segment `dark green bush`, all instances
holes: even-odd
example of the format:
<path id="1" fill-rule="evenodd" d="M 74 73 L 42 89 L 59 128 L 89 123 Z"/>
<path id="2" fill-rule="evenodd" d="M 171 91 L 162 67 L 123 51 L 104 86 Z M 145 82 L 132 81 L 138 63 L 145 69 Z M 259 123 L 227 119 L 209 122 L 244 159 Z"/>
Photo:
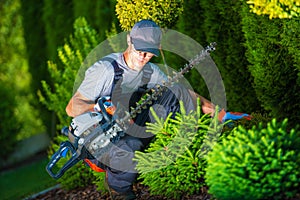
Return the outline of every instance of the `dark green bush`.
<path id="1" fill-rule="evenodd" d="M 175 119 L 168 118 L 165 120 L 156 118 L 156 122 L 147 124 L 147 130 L 156 135 L 155 139 L 144 152 L 136 152 L 136 159 L 138 163 L 136 168 L 140 174 L 139 178 L 143 184 L 149 186 L 151 194 L 156 194 L 177 199 L 187 194 L 194 194 L 199 192 L 204 185 L 204 177 L 206 164 L 204 155 L 206 152 L 208 146 L 204 146 L 204 141 L 212 141 L 212 139 L 207 137 L 208 135 L 216 137 L 220 136 L 220 126 L 215 123 L 217 118 L 212 118 L 206 114 L 204 115 L 200 113 L 199 107 L 198 110 L 186 115 L 182 109 L 181 114 L 177 114 Z"/>
<path id="2" fill-rule="evenodd" d="M 257 96 L 263 108 L 271 113 L 273 118 L 280 120 L 287 118 L 289 119 L 289 125 L 294 126 L 299 123 L 300 116 L 299 114 L 300 106 L 299 102 L 300 98 L 299 69 L 300 69 L 299 58 L 299 18 L 291 19 L 275 19 L 271 20 L 266 16 L 259 16 L 249 11 L 249 6 L 245 4 L 241 13 L 242 15 L 242 27 L 245 39 L 245 46 L 247 50 L 245 54 L 249 63 L 248 68 L 254 79 L 253 86 Z"/>
<path id="3" fill-rule="evenodd" d="M 222 81 L 226 90 L 227 108 L 232 111 L 247 112 L 260 112 L 260 103 L 257 99 L 255 92 L 252 85 L 253 81 L 253 78 L 248 70 L 248 62 L 245 56 L 245 52 L 246 50 L 243 44 L 245 40 L 242 30 L 241 1 L 235 1 L 227 0 L 223 1 L 201 0 L 194 0 L 192 1 L 185 1 L 184 6 L 183 18 L 184 22 L 183 25 L 185 33 L 197 41 L 202 45 L 212 42 L 217 42 L 217 48 L 211 55 L 222 76 Z M 206 92 L 205 83 L 198 81 L 202 78 L 197 78 L 191 81 L 194 87 L 193 88 L 203 96 L 209 99 L 209 93 Z M 215 76 L 210 79 L 215 81 Z M 197 17 L 195 17 L 195 13 L 197 13 Z"/>
<path id="4" fill-rule="evenodd" d="M 232 135 L 215 146 L 213 150 L 209 153 L 207 158 L 206 181 L 209 188 L 209 193 L 213 194 L 218 199 L 244 199 L 254 200 L 259 199 L 281 199 L 295 195 L 299 187 L 300 179 L 300 156 L 299 152 L 300 148 L 300 132 L 298 128 L 287 130 L 287 119 L 279 123 L 274 118 L 265 128 L 260 124 L 248 130 L 240 126 L 233 130 Z"/>
<path id="5" fill-rule="evenodd" d="M 0 91 L 0 95 L 3 100 L 0 104 L 0 111 L 1 109 L 0 116 L 0 131 L 1 129 L 0 140 L 1 149 L 0 154 L 0 159 L 7 159 L 11 152 L 15 149 L 17 142 L 17 134 L 20 130 L 21 126 L 21 123 L 16 118 L 15 114 L 15 110 L 17 103 L 15 99 L 14 95 L 8 87 L 4 85 L 4 84 L 0 79 L 0 84 L 1 88 Z"/>

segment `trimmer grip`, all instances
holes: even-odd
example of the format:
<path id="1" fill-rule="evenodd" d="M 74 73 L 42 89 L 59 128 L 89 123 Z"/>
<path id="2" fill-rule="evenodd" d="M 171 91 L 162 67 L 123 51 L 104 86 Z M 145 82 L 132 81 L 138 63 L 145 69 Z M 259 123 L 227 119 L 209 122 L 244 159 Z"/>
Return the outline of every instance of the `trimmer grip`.
<path id="1" fill-rule="evenodd" d="M 67 170 L 73 166 L 79 161 L 82 159 L 78 157 L 81 156 L 77 154 L 76 150 L 73 146 L 71 142 L 67 141 L 60 143 L 60 147 L 59 150 L 54 153 L 56 154 L 53 154 L 49 162 L 46 167 L 46 169 L 49 175 L 52 177 L 56 179 L 60 178 Z M 57 163 L 62 157 L 66 157 L 62 154 L 65 154 L 67 150 L 72 152 L 72 156 L 57 173 L 54 173 L 53 170 L 54 167 Z"/>

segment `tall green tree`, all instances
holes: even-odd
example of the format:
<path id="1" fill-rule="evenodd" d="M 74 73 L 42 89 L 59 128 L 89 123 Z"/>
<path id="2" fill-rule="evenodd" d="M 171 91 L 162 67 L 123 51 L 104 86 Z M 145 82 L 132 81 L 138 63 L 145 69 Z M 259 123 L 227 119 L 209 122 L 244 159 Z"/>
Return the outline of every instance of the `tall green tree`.
<path id="1" fill-rule="evenodd" d="M 298 124 L 300 119 L 300 102 L 299 65 L 299 42 L 297 42 L 299 39 L 298 31 L 300 27 L 299 18 L 291 19 L 274 19 L 270 20 L 267 16 L 260 16 L 250 12 L 248 5 L 245 5 L 243 11 L 243 30 L 246 38 L 247 58 L 250 63 L 249 69 L 254 79 L 254 87 L 257 95 L 264 109 L 270 111 L 273 117 L 280 119 L 289 118 L 292 125 Z"/>
<path id="2" fill-rule="evenodd" d="M 43 123 L 46 127 L 46 130 L 49 134 L 53 129 L 53 123 L 52 113 L 48 111 L 45 107 L 38 102 L 37 92 L 41 87 L 41 80 L 46 80 L 50 82 L 50 77 L 46 67 L 47 49 L 47 44 L 45 36 L 45 27 L 42 19 L 43 15 L 44 1 L 26 0 L 21 0 L 21 4 L 22 20 L 24 31 L 24 36 L 26 47 L 26 54 L 29 68 L 28 69 L 32 77 L 34 78 L 31 84 L 31 91 L 34 97 L 35 101 L 32 102 L 35 109 L 40 110 L 39 118 L 42 119 Z"/>
<path id="3" fill-rule="evenodd" d="M 271 0 L 266 1 L 258 0 L 251 0 L 253 1 L 249 1 L 246 3 L 250 4 L 251 11 L 259 15 L 268 15 L 270 19 L 275 18 L 286 18 L 299 17 L 300 15 L 300 2 L 297 0 L 278 0 L 280 1 L 275 0 L 271 1 Z"/>
<path id="4" fill-rule="evenodd" d="M 256 97 L 255 91 L 252 86 L 253 80 L 250 73 L 247 68 L 248 62 L 245 56 L 245 49 L 244 45 L 245 39 L 242 31 L 241 16 L 240 11 L 242 7 L 240 1 L 203 0 L 200 4 L 204 12 L 204 18 L 202 28 L 206 37 L 206 41 L 209 42 L 213 41 L 217 42 L 217 50 L 212 55 L 213 58 L 221 74 L 225 87 L 228 109 L 231 110 L 245 112 L 260 111 L 260 104 Z"/>
<path id="5" fill-rule="evenodd" d="M 67 0 L 55 1 L 49 0 L 45 0 L 42 9 L 42 21 L 44 26 L 46 46 L 45 46 L 47 51 L 46 54 L 47 59 L 53 60 L 57 58 L 57 47 L 63 45 L 65 39 L 72 31 L 72 26 L 74 21 L 73 12 L 73 8 L 72 1 Z"/>
<path id="6" fill-rule="evenodd" d="M 115 14 L 115 10 L 116 0 L 107 0 L 95 1 L 77 0 L 73 0 L 73 9 L 74 17 L 75 19 L 79 17 L 84 17 L 86 20 L 90 25 L 92 27 L 99 33 L 99 41 L 102 41 L 106 39 L 106 31 L 110 29 L 112 25 L 113 24 L 118 25 L 119 23 Z M 118 27 L 119 29 L 119 26 L 115 26 Z"/>
<path id="7" fill-rule="evenodd" d="M 178 25 L 177 23 L 179 31 L 182 32 L 198 42 L 199 44 L 203 46 L 207 45 L 205 30 L 203 28 L 205 16 L 204 15 L 205 11 L 201 5 L 202 0 L 193 0 L 189 1 L 184 1 L 183 8 L 183 13 L 180 18 Z M 205 82 L 200 74 L 193 70 L 188 74 L 191 84 L 196 92 L 207 98 L 209 98 L 209 92 Z M 195 13 L 197 13 L 196 17 Z"/>
<path id="8" fill-rule="evenodd" d="M 26 53 L 25 42 L 23 38 L 23 31 L 21 13 L 21 5 L 20 0 L 12 0 L 10 1 L 1 1 L 0 4 L 0 61 L 0 87 L 1 99 L 0 106 L 1 110 L 0 117 L 0 142 L 2 147 L 0 157 L 9 155 L 9 152 L 13 151 L 17 140 L 39 133 L 44 130 L 38 117 L 38 112 L 32 107 L 33 97 L 31 94 L 30 86 L 31 82 L 31 77 L 28 71 L 28 64 L 26 58 Z"/>

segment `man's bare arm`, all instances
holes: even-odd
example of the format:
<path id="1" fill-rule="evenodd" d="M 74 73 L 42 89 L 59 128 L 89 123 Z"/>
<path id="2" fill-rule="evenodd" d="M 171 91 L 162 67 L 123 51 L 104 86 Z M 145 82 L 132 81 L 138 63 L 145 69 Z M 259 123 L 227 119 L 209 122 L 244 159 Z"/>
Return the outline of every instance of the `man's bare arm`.
<path id="1" fill-rule="evenodd" d="M 77 91 L 74 95 L 70 100 L 66 108 L 66 112 L 68 116 L 73 117 L 75 117 L 86 112 L 93 111 L 95 103 L 92 101 L 83 96 L 80 92 Z"/>
<path id="2" fill-rule="evenodd" d="M 197 98 L 200 98 L 201 106 L 201 110 L 202 108 L 203 113 L 207 114 L 207 112 L 208 114 L 209 112 L 212 117 L 215 113 L 215 105 L 211 102 L 205 98 L 198 94 L 193 91 L 189 90 L 190 93 L 193 99 L 194 104 L 196 105 L 197 103 Z M 222 121 L 223 116 L 227 113 L 226 112 L 223 108 L 219 113 L 218 116 L 219 121 Z"/>

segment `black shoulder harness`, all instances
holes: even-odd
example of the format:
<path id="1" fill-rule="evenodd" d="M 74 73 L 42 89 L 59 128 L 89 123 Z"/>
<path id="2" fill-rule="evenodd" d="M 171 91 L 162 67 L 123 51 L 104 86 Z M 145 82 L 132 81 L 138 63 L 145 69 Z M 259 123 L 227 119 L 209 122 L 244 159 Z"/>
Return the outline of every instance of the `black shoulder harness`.
<path id="1" fill-rule="evenodd" d="M 102 61 L 106 61 L 110 62 L 114 69 L 114 78 L 112 88 L 111 94 L 117 82 L 121 79 L 124 72 L 125 71 L 121 68 L 119 66 L 116 60 L 110 57 L 105 57 L 100 60 Z M 144 66 L 143 71 L 142 83 L 138 90 L 145 90 L 147 89 L 147 85 L 149 82 L 151 78 L 152 72 L 153 74 L 153 69 L 152 69 L 150 64 L 148 63 Z"/>

